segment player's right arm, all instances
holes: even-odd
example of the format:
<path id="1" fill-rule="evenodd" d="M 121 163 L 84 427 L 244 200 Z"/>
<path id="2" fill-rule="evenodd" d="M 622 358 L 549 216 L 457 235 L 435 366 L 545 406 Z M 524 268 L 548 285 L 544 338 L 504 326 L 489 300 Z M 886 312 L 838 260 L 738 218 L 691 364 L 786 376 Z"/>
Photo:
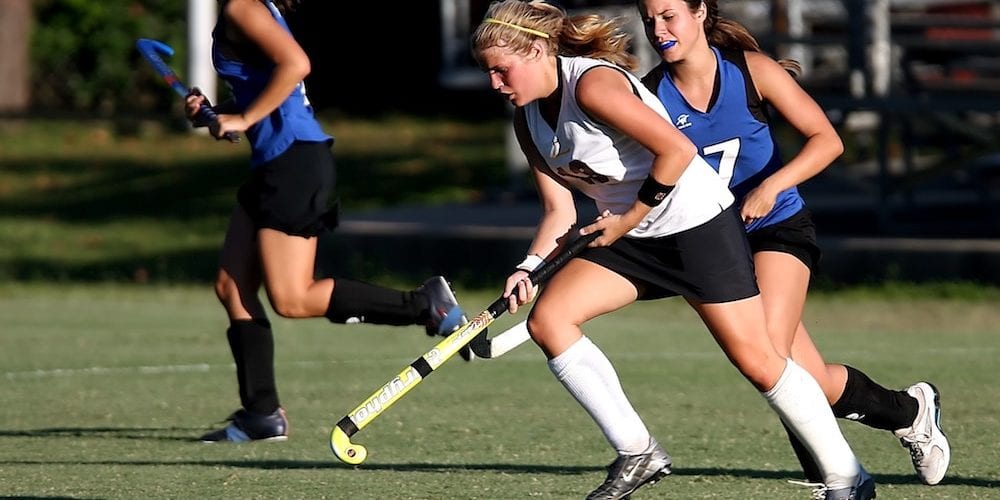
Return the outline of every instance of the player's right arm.
<path id="1" fill-rule="evenodd" d="M 576 223 L 577 214 L 572 192 L 553 177 L 544 159 L 539 152 L 528 129 L 523 108 L 517 108 L 514 112 L 514 127 L 515 135 L 531 170 L 541 202 L 542 214 L 527 253 L 544 259 L 556 252 L 561 245 L 563 239 Z M 505 285 L 504 296 L 510 298 L 508 308 L 511 313 L 516 313 L 518 305 L 522 305 L 532 301 L 538 288 L 526 283 L 527 271 L 515 271 L 509 276 Z"/>

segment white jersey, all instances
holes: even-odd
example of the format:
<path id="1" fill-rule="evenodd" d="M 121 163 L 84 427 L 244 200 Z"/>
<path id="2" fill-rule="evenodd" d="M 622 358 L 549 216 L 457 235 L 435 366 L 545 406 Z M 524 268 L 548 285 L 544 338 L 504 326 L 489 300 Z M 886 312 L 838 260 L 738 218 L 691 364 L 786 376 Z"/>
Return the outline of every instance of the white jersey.
<path id="1" fill-rule="evenodd" d="M 674 123 L 659 99 L 645 88 L 636 77 L 619 67 L 604 61 L 581 57 L 558 57 L 563 88 L 557 124 L 554 131 L 541 115 L 537 100 L 524 107 L 527 126 L 534 143 L 553 173 L 595 201 L 600 214 L 607 210 L 614 214 L 623 214 L 635 203 L 639 188 L 649 174 L 653 159 L 652 153 L 638 142 L 617 130 L 595 121 L 580 108 L 576 98 L 576 89 L 579 78 L 592 67 L 605 66 L 617 69 L 626 75 L 638 97 L 670 123 Z M 652 210 L 627 236 L 642 238 L 666 236 L 698 226 L 710 220 L 732 204 L 734 199 L 725 182 L 704 159 L 697 155 L 694 161 L 687 167 L 666 199 Z"/>

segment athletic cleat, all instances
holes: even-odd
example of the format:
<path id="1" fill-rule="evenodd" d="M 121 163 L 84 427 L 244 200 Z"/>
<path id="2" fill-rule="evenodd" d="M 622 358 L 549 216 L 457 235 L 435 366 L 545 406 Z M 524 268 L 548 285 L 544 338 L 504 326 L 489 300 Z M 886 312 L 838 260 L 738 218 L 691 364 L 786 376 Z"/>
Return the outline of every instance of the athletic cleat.
<path id="1" fill-rule="evenodd" d="M 872 476 L 862 467 L 858 476 L 856 485 L 851 487 L 841 488 L 835 490 L 829 489 L 822 483 L 805 483 L 790 481 L 794 484 L 809 486 L 815 488 L 811 494 L 811 500 L 870 500 L 876 498 L 876 485 Z"/>
<path id="2" fill-rule="evenodd" d="M 608 473 L 606 480 L 587 496 L 587 500 L 611 500 L 628 499 L 630 495 L 643 485 L 654 483 L 671 473 L 672 460 L 663 447 L 654 439 L 650 438 L 649 446 L 643 453 L 635 455 L 620 455 L 607 467 Z"/>
<path id="3" fill-rule="evenodd" d="M 286 441 L 289 433 L 289 424 L 284 408 L 278 408 L 274 413 L 267 415 L 252 413 L 244 409 L 236 411 L 226 419 L 230 422 L 223 428 L 207 433 L 199 439 L 204 443 L 227 442 L 274 441 Z"/>
<path id="4" fill-rule="evenodd" d="M 907 393 L 918 401 L 918 412 L 911 427 L 895 430 L 894 434 L 903 446 L 909 450 L 913 466 L 920 480 L 927 485 L 937 485 L 943 478 L 950 463 L 950 444 L 940 426 L 941 409 L 940 404 L 940 395 L 936 387 L 927 382 L 919 382 L 907 388 Z"/>
<path id="5" fill-rule="evenodd" d="M 468 322 L 466 317 L 457 300 L 451 287 L 442 276 L 436 276 L 426 280 L 416 291 L 426 296 L 429 304 L 429 318 L 425 326 L 427 335 L 432 336 L 438 335 L 447 336 Z"/>

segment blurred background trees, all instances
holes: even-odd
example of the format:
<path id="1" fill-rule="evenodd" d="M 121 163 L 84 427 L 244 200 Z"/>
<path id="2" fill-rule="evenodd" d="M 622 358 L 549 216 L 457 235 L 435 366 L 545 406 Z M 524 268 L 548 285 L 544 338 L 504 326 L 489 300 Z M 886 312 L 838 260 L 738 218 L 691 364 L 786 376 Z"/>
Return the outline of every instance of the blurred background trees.
<path id="1" fill-rule="evenodd" d="M 5 75 L 5 84 L 0 86 L 0 112 L 10 110 L 20 111 L 26 109 L 29 101 L 28 84 L 28 47 L 30 36 L 31 7 L 30 0 L 0 0 L 0 75 Z"/>
<path id="2" fill-rule="evenodd" d="M 89 114 L 103 116 L 169 109 L 173 97 L 164 93 L 151 72 L 135 70 L 140 61 L 134 49 L 134 41 L 141 37 L 158 38 L 178 49 L 177 57 L 183 58 L 186 32 L 186 3 L 173 0 L 0 0 L 0 70 L 6 79 L 0 89 L 0 111 L 11 113 L 60 114 Z"/>

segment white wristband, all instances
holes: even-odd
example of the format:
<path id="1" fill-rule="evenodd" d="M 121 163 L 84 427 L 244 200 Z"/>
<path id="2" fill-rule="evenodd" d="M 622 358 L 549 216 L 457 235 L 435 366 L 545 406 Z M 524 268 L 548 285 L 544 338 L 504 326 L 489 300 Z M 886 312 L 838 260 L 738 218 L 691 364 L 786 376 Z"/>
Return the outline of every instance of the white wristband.
<path id="1" fill-rule="evenodd" d="M 535 254 L 528 254 L 523 261 L 516 266 L 516 269 L 522 270 L 530 273 L 540 267 L 545 263 L 545 260 L 541 257 Z"/>

